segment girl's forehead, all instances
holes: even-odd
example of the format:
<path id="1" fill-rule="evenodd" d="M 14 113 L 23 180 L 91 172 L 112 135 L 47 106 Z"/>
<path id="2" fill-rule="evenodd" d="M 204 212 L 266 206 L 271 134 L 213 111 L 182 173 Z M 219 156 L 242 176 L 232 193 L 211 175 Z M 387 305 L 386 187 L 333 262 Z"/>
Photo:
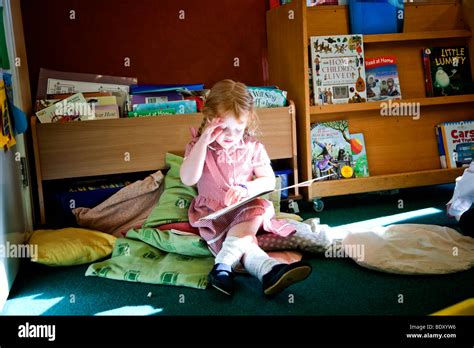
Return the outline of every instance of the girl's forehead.
<path id="1" fill-rule="evenodd" d="M 240 118 L 236 118 L 236 116 L 232 113 L 227 113 L 222 115 L 221 114 L 222 121 L 223 119 L 223 124 L 229 127 L 234 127 L 238 126 L 247 125 L 246 124 L 248 120 L 248 114 L 241 115 Z"/>

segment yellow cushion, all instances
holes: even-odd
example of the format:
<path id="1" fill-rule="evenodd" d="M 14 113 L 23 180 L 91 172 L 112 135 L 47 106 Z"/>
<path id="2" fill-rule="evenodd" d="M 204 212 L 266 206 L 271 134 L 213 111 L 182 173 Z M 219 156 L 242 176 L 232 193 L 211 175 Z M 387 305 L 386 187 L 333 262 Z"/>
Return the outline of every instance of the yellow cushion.
<path id="1" fill-rule="evenodd" d="M 303 218 L 298 215 L 290 213 L 280 212 L 276 214 L 275 218 L 278 219 L 288 219 L 293 220 L 298 222 L 302 222 L 303 220 Z"/>
<path id="2" fill-rule="evenodd" d="M 101 232 L 79 228 L 66 228 L 57 230 L 35 230 L 29 239 L 29 243 L 36 252 L 37 255 L 33 255 L 32 261 L 51 266 L 67 266 L 84 264 L 93 262 L 106 256 L 111 254 L 116 238 L 112 235 L 106 234 Z"/>

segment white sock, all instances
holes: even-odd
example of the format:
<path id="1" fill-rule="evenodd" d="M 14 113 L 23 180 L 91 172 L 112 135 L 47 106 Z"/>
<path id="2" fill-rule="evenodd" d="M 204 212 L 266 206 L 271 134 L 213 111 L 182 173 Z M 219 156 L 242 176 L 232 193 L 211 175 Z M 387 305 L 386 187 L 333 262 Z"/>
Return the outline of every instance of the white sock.
<path id="1" fill-rule="evenodd" d="M 256 277 L 261 281 L 264 275 L 268 273 L 272 268 L 274 266 L 280 263 L 276 260 L 270 257 L 256 244 L 252 243 L 247 249 L 244 255 L 243 264 L 246 270 L 251 274 Z"/>
<path id="2" fill-rule="evenodd" d="M 246 237 L 241 238 L 232 236 L 228 236 L 223 243 L 222 248 L 217 255 L 215 259 L 215 263 L 222 263 L 235 267 L 239 262 L 242 256 L 246 251 L 252 242 L 252 238 Z"/>

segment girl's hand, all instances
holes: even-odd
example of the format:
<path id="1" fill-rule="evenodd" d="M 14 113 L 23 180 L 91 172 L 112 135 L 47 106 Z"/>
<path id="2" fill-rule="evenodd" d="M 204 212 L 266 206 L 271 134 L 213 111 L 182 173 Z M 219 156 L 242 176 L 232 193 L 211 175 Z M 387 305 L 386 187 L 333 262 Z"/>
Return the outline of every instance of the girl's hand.
<path id="1" fill-rule="evenodd" d="M 227 206 L 234 204 L 240 201 L 244 198 L 247 197 L 247 191 L 244 187 L 240 186 L 233 186 L 229 188 L 229 189 L 226 193 L 224 200 L 224 204 Z"/>
<path id="2" fill-rule="evenodd" d="M 223 124 L 223 120 L 219 118 L 214 118 L 212 121 L 208 122 L 201 135 L 199 141 L 200 141 L 206 146 L 210 144 L 216 140 L 219 135 L 223 132 L 223 130 L 220 126 Z"/>

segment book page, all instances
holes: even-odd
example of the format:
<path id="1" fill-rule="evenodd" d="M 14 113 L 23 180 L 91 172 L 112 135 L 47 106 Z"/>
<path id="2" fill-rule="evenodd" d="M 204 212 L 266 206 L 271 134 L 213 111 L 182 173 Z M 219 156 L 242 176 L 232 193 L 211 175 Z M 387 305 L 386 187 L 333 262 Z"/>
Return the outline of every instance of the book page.
<path id="1" fill-rule="evenodd" d="M 272 192 L 277 192 L 285 190 L 292 188 L 297 187 L 309 186 L 312 182 L 325 179 L 326 178 L 335 175 L 331 174 L 326 176 L 317 178 L 310 180 L 294 185 L 289 186 L 274 190 L 269 190 L 258 193 L 252 196 L 246 198 L 239 202 L 233 204 L 224 208 L 204 217 L 200 218 L 199 221 L 206 220 L 212 220 L 217 218 L 253 200 L 257 198 L 265 195 Z"/>

